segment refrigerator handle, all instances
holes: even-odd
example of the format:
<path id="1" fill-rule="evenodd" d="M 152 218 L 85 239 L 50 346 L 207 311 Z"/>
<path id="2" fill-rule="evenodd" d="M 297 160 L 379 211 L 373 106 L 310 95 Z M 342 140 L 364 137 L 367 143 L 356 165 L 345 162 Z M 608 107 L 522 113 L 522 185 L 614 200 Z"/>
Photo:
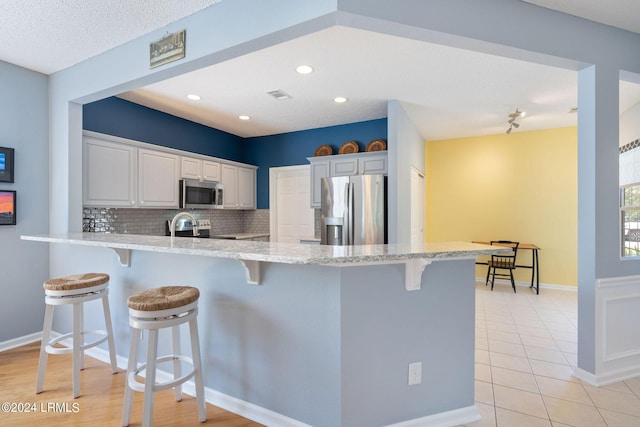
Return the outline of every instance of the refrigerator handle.
<path id="1" fill-rule="evenodd" d="M 353 245 L 354 243 L 353 211 L 354 205 L 354 184 L 350 182 L 347 185 L 346 213 L 347 217 L 346 238 L 346 245 Z"/>
<path id="2" fill-rule="evenodd" d="M 343 223 L 343 245 L 351 245 L 351 225 L 352 227 L 351 218 L 351 211 L 352 207 L 351 196 L 351 185 L 348 181 L 345 185 L 345 205 Z"/>

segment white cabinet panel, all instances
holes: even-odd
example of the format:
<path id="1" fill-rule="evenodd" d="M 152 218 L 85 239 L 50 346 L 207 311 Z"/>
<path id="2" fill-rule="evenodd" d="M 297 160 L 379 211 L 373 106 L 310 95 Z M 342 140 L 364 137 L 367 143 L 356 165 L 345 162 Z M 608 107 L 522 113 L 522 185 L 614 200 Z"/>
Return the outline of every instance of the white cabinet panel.
<path id="1" fill-rule="evenodd" d="M 139 149 L 138 156 L 138 183 L 139 199 L 138 203 L 139 207 L 152 207 L 177 208 L 179 193 L 178 189 L 179 171 L 179 156 L 173 154 L 143 149 Z"/>
<path id="2" fill-rule="evenodd" d="M 256 169 L 233 166 L 235 165 L 221 164 L 221 178 L 220 182 L 224 185 L 224 207 L 230 209 L 255 209 L 256 205 Z"/>
<path id="3" fill-rule="evenodd" d="M 208 181 L 216 181 L 216 182 L 220 181 L 220 163 L 204 160 L 202 162 L 202 179 Z"/>
<path id="4" fill-rule="evenodd" d="M 220 163 L 206 160 L 183 156 L 181 158 L 181 178 L 186 179 L 213 181 L 220 181 Z"/>
<path id="5" fill-rule="evenodd" d="M 310 166 L 311 166 L 310 176 L 311 180 L 311 186 L 310 190 L 311 198 L 311 208 L 321 208 L 321 189 L 320 182 L 321 178 L 330 176 L 329 169 L 329 160 L 324 161 L 312 162 Z"/>
<path id="6" fill-rule="evenodd" d="M 238 208 L 238 168 L 232 165 L 224 164 L 221 167 L 221 182 L 224 186 L 224 208 L 233 209 Z"/>
<path id="7" fill-rule="evenodd" d="M 238 197 L 239 207 L 242 209 L 256 209 L 256 170 L 254 169 L 239 167 L 238 170 Z"/>
<path id="8" fill-rule="evenodd" d="M 388 172 L 387 159 L 388 157 L 386 153 L 382 154 L 375 154 L 369 155 L 365 157 L 360 157 L 358 160 L 358 174 L 382 174 L 386 175 Z"/>
<path id="9" fill-rule="evenodd" d="M 104 141 L 94 138 L 85 138 L 83 146 L 83 202 L 84 206 L 101 207 L 135 207 L 137 199 L 136 191 L 137 169 L 137 149 L 133 147 L 108 141 Z"/>
<path id="10" fill-rule="evenodd" d="M 198 159 L 183 156 L 181 159 L 181 178 L 185 179 L 189 179 L 200 180 L 201 178 L 202 161 Z"/>

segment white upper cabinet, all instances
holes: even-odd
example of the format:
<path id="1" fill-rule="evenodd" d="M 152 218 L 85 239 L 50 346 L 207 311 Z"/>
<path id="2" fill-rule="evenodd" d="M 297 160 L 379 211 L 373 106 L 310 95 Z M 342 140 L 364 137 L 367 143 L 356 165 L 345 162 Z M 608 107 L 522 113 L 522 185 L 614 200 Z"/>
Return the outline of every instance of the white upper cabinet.
<path id="1" fill-rule="evenodd" d="M 138 203 L 139 207 L 168 208 L 178 208 L 179 195 L 178 182 L 180 175 L 180 167 L 179 156 L 165 152 L 143 149 L 139 149 L 138 154 L 138 186 L 139 198 Z"/>
<path id="2" fill-rule="evenodd" d="M 238 168 L 233 165 L 223 164 L 221 167 L 221 182 L 224 186 L 224 194 L 223 207 L 229 209 L 234 209 L 238 208 Z"/>
<path id="3" fill-rule="evenodd" d="M 216 162 L 189 157 L 181 156 L 181 178 L 186 179 L 192 179 L 202 181 L 220 181 L 220 163 Z"/>
<path id="4" fill-rule="evenodd" d="M 93 207 L 135 207 L 137 203 L 137 149 L 127 145 L 91 137 L 85 137 L 83 142 L 83 205 Z"/>
<path id="5" fill-rule="evenodd" d="M 221 164 L 221 177 L 220 181 L 224 186 L 224 208 L 229 209 L 243 209 L 247 210 L 256 208 L 256 172 L 255 168 L 249 168 L 227 164 Z"/>
<path id="6" fill-rule="evenodd" d="M 311 184 L 310 188 L 311 204 L 312 208 L 321 208 L 321 186 L 320 184 L 321 178 L 330 176 L 329 161 L 311 161 L 310 168 L 311 168 L 310 173 Z"/>
<path id="7" fill-rule="evenodd" d="M 202 163 L 202 179 L 206 181 L 211 181 L 220 182 L 220 167 L 221 167 L 220 163 L 211 161 L 203 160 Z"/>
<path id="8" fill-rule="evenodd" d="M 387 174 L 387 153 L 374 152 L 376 153 L 355 154 L 348 157 L 342 156 L 336 156 L 329 160 L 331 168 L 330 172 L 330 176 L 347 176 L 369 174 Z"/>
<path id="9" fill-rule="evenodd" d="M 321 178 L 325 177 L 348 176 L 370 174 L 380 174 L 387 175 L 388 171 L 388 156 L 386 151 L 378 151 L 374 152 L 369 152 L 339 155 L 314 157 L 308 158 L 311 168 L 310 178 L 311 180 L 311 208 L 321 208 Z"/>
<path id="10" fill-rule="evenodd" d="M 239 207 L 242 209 L 256 209 L 256 169 L 251 168 L 238 167 L 238 197 Z"/>
<path id="11" fill-rule="evenodd" d="M 154 146 L 154 145 L 84 130 L 83 141 L 83 205 L 89 207 L 175 208 L 179 207 L 179 187 L 178 182 L 181 178 L 205 181 L 222 182 L 225 187 L 225 207 L 233 209 L 256 209 L 256 167 L 219 159 L 183 155 L 183 151 Z"/>

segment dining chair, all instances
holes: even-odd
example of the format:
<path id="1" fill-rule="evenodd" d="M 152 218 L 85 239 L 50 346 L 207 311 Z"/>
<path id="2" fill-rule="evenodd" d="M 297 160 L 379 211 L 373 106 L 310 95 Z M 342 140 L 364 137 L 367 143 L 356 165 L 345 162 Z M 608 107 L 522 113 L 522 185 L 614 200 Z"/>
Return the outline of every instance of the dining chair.
<path id="1" fill-rule="evenodd" d="M 507 246 L 512 248 L 512 252 L 509 254 L 492 255 L 490 260 L 487 261 L 488 267 L 487 276 L 485 286 L 491 281 L 491 290 L 493 290 L 496 276 L 501 277 L 509 277 L 515 294 L 516 290 L 513 272 L 516 267 L 516 259 L 519 242 L 504 240 L 490 241 L 491 245 Z M 497 272 L 507 270 L 509 273 L 503 272 Z"/>

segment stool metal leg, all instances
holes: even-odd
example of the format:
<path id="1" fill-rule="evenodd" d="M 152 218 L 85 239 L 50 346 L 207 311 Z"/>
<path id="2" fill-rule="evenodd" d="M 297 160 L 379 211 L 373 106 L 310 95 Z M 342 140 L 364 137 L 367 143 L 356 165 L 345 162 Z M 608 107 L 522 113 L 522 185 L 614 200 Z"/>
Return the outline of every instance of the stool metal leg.
<path id="1" fill-rule="evenodd" d="M 197 318 L 195 317 L 189 321 L 190 336 L 192 351 L 192 356 L 195 372 L 194 376 L 196 388 L 196 395 L 197 409 L 200 422 L 205 422 L 207 418 L 206 409 L 206 404 L 204 398 L 203 373 L 202 368 L 201 355 L 199 343 L 199 337 L 197 323 Z"/>
<path id="2" fill-rule="evenodd" d="M 132 408 L 134 392 L 130 385 L 130 381 L 132 381 L 133 374 L 137 367 L 137 358 L 138 346 L 141 331 L 136 328 L 131 328 L 130 347 L 130 351 L 128 361 L 127 376 L 125 382 L 125 390 L 122 414 L 122 426 L 128 426 L 129 424 Z"/>
<path id="3" fill-rule="evenodd" d="M 112 371 L 114 374 L 118 372 L 116 357 L 114 339 L 112 324 L 110 313 L 110 308 L 108 298 L 108 293 L 106 293 L 102 298 L 104 315 L 105 319 L 105 328 L 107 332 L 108 336 L 108 344 Z"/>
<path id="4" fill-rule="evenodd" d="M 158 337 L 159 329 L 150 329 L 149 331 L 145 380 L 144 399 L 143 407 L 142 424 L 143 427 L 151 427 L 153 423 L 154 394 L 155 390 L 156 368 Z"/>
<path id="5" fill-rule="evenodd" d="M 82 311 L 83 307 L 82 303 L 73 304 L 73 324 L 72 329 L 73 339 L 72 348 L 73 348 L 72 365 L 73 398 L 76 398 L 80 396 L 80 371 L 83 367 L 83 351 L 82 347 L 84 343 L 82 317 Z"/>
<path id="6" fill-rule="evenodd" d="M 176 356 L 180 354 L 180 325 L 176 325 L 172 327 L 172 353 L 174 357 L 173 363 L 173 367 L 174 379 L 178 379 L 181 375 L 181 362 Z M 179 403 L 182 399 L 182 386 L 183 385 L 179 384 L 174 387 L 174 392 L 175 400 Z"/>
<path id="7" fill-rule="evenodd" d="M 37 376 L 36 391 L 37 394 L 43 392 L 43 385 L 47 362 L 48 354 L 46 348 L 49 343 L 51 330 L 52 326 L 54 306 L 47 304 L 45 309 L 45 313 L 41 343 Z"/>

